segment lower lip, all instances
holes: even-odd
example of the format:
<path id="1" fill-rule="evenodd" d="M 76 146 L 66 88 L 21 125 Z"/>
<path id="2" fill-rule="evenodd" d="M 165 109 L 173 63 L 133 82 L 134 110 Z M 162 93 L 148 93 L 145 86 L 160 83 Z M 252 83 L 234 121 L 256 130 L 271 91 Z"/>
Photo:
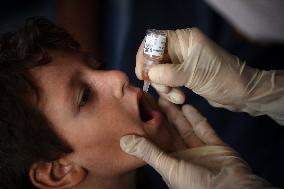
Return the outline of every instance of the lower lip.
<path id="1" fill-rule="evenodd" d="M 161 124 L 162 118 L 162 114 L 158 111 L 151 111 L 151 114 L 153 118 L 145 123 L 155 126 L 159 126 Z"/>

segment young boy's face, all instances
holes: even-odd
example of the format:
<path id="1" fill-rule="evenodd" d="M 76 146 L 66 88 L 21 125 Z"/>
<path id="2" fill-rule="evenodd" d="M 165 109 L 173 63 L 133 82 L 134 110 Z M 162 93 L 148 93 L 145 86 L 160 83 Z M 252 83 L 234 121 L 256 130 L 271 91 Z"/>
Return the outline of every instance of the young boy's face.
<path id="1" fill-rule="evenodd" d="M 158 108 L 154 100 L 150 97 L 142 93 L 141 89 L 134 87 L 129 84 L 127 76 L 123 73 L 118 71 L 103 71 L 93 69 L 86 64 L 89 59 L 82 54 L 69 52 L 57 51 L 52 51 L 52 61 L 48 64 L 33 68 L 31 72 L 40 88 L 40 93 L 39 108 L 47 117 L 56 133 L 68 143 L 73 148 L 74 152 L 68 156 L 72 161 L 83 168 L 96 175 L 109 176 L 126 172 L 143 165 L 143 162 L 121 151 L 119 143 L 120 138 L 127 134 L 135 134 L 147 137 L 163 149 L 169 149 L 172 142 L 172 138 L 168 128 L 168 123 L 162 114 L 158 112 Z M 141 97 L 147 100 L 149 108 L 147 111 L 140 112 L 139 104 Z M 142 122 L 139 113 L 144 114 L 152 114 L 150 118 L 146 116 L 146 122 Z"/>

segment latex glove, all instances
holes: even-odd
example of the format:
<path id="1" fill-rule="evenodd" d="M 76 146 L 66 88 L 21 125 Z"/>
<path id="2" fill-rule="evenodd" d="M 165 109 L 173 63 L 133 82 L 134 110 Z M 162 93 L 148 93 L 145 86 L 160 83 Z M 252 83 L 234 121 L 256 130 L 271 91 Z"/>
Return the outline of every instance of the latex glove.
<path id="1" fill-rule="evenodd" d="M 183 103 L 184 99 L 175 87 L 179 87 L 184 86 L 190 89 L 194 92 L 206 98 L 212 106 L 223 107 L 235 111 L 244 111 L 254 115 L 266 114 L 273 118 L 280 124 L 284 125 L 284 71 L 276 70 L 269 71 L 259 70 L 248 66 L 236 57 L 227 52 L 205 36 L 201 31 L 196 28 L 191 29 L 171 30 L 167 30 L 168 39 L 166 49 L 166 53 L 164 61 L 166 64 L 155 65 L 149 69 L 149 77 L 153 86 L 154 86 L 162 98 L 166 98 L 175 103 Z M 142 71 L 144 59 L 143 52 L 143 41 L 136 56 L 136 74 L 139 79 L 142 79 Z"/>
<path id="2" fill-rule="evenodd" d="M 225 145 L 222 141 L 211 128 L 204 117 L 202 117 L 192 106 L 186 105 L 181 108 L 188 122 L 184 126 L 184 122 L 173 118 L 173 121 L 177 124 L 177 128 L 183 135 L 185 143 L 191 146 L 192 141 L 196 141 L 195 137 L 197 137 L 204 143 L 202 144 L 198 143 L 198 147 L 191 148 L 184 151 L 176 152 L 175 154 L 169 155 L 162 151 L 145 138 L 133 135 L 125 136 L 121 139 L 121 148 L 128 153 L 142 159 L 159 172 L 167 184 L 172 189 L 233 189 L 253 189 L 270 188 L 270 185 L 263 179 L 252 174 L 250 169 L 246 163 L 239 157 L 238 153 L 231 148 Z M 175 114 L 179 114 L 179 110 L 171 105 L 166 104 L 171 111 L 169 118 L 174 117 Z"/>

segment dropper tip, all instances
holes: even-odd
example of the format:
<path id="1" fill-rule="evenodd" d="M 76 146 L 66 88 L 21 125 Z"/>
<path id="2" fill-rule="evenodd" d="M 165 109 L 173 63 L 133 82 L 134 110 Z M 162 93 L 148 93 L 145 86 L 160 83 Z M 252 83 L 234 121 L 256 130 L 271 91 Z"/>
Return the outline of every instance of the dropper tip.
<path id="1" fill-rule="evenodd" d="M 148 92 L 149 87 L 150 83 L 151 82 L 144 81 L 143 90 L 144 92 Z"/>

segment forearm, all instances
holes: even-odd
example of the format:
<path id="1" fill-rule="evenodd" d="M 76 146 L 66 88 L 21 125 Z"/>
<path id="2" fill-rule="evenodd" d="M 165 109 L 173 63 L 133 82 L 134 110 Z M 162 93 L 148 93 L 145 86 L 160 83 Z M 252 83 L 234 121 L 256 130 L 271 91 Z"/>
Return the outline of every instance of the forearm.
<path id="1" fill-rule="evenodd" d="M 262 71 L 257 70 L 248 84 L 248 90 L 249 96 L 245 110 L 247 112 L 253 115 L 258 115 L 267 114 L 280 124 L 284 126 L 284 71 L 280 70 Z"/>

